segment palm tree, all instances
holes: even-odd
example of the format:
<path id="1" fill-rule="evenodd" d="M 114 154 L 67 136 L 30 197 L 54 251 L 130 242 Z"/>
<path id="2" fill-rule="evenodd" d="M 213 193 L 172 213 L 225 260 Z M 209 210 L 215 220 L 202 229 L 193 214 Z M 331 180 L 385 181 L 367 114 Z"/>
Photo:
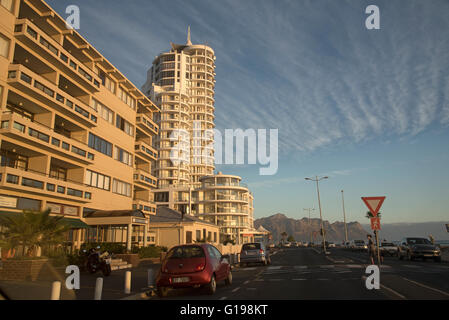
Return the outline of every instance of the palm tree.
<path id="1" fill-rule="evenodd" d="M 285 241 L 285 239 L 288 235 L 285 231 L 281 233 L 282 239 L 284 243 Z"/>
<path id="2" fill-rule="evenodd" d="M 25 255 L 25 249 L 28 248 L 31 250 L 31 254 L 34 255 L 37 248 L 42 247 L 48 247 L 59 244 L 64 241 L 65 234 L 69 230 L 69 226 L 62 221 L 63 217 L 61 216 L 50 216 L 50 210 L 38 211 L 25 210 L 17 216 L 3 217 L 0 218 L 0 226 L 3 226 L 6 230 L 0 233 L 7 242 L 15 247 L 20 246 L 22 247 L 22 254 Z"/>

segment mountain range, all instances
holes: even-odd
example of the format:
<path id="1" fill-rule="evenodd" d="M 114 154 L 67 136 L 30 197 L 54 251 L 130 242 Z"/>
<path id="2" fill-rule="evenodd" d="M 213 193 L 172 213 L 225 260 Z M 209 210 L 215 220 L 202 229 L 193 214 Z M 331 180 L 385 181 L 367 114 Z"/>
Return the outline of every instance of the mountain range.
<path id="1" fill-rule="evenodd" d="M 320 219 L 314 218 L 310 220 L 310 225 L 308 218 L 296 219 L 290 218 L 280 212 L 271 216 L 257 219 L 253 222 L 256 229 L 261 225 L 273 234 L 273 241 L 277 242 L 282 239 L 281 233 L 285 232 L 294 237 L 296 241 L 310 241 L 310 234 L 315 232 L 314 242 L 321 242 L 321 237 L 319 233 L 320 227 Z M 445 222 L 398 223 L 381 224 L 380 238 L 390 241 L 397 241 L 407 236 L 426 237 L 432 235 L 435 240 L 445 241 L 449 241 L 449 234 L 444 225 L 449 222 Z M 326 231 L 326 240 L 333 242 L 339 243 L 343 242 L 345 238 L 344 223 L 339 221 L 332 223 L 328 221 L 323 221 L 324 227 Z M 369 224 L 361 224 L 358 222 L 347 222 L 348 236 L 348 240 L 361 239 L 366 239 L 366 235 L 372 232 Z"/>

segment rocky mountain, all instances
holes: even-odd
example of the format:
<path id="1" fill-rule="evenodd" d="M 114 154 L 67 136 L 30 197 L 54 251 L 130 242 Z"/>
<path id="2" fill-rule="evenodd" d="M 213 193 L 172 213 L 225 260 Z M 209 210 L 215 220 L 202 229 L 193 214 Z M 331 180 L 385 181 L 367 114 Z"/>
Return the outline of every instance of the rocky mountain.
<path id="1" fill-rule="evenodd" d="M 308 218 L 303 218 L 298 220 L 290 218 L 281 213 L 276 214 L 271 216 L 257 219 L 253 222 L 256 229 L 261 225 L 273 234 L 273 241 L 277 242 L 282 239 L 281 233 L 285 232 L 294 237 L 296 241 L 310 241 L 310 234 L 315 232 L 315 237 L 314 242 L 321 242 L 321 237 L 319 233 L 320 227 L 320 219 L 315 218 L 310 220 L 310 225 Z M 326 231 L 326 240 L 328 241 L 340 243 L 344 241 L 345 237 L 344 222 L 338 222 L 330 223 L 327 221 L 323 221 L 324 227 Z M 367 230 L 363 228 L 361 224 L 357 222 L 347 222 L 348 236 L 349 240 L 360 239 L 366 239 Z"/>

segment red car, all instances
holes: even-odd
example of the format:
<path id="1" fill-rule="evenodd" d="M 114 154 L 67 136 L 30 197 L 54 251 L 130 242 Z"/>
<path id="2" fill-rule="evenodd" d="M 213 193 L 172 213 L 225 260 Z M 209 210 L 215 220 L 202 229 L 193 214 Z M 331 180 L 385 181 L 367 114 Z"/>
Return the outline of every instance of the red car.
<path id="1" fill-rule="evenodd" d="M 163 261 L 159 272 L 156 279 L 157 294 L 161 297 L 166 296 L 170 288 L 182 288 L 191 287 L 198 288 L 202 287 L 210 294 L 214 294 L 216 290 L 217 281 L 225 281 L 226 286 L 232 284 L 232 277 L 231 268 L 228 255 L 222 255 L 219 250 L 212 245 L 208 244 L 195 244 L 193 245 L 182 245 L 173 247 L 167 254 Z"/>

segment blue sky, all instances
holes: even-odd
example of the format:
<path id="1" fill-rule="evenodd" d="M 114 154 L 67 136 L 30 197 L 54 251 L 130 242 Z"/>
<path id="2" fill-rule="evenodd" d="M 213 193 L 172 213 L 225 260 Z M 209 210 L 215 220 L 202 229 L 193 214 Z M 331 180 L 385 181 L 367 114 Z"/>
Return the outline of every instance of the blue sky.
<path id="1" fill-rule="evenodd" d="M 187 25 L 191 26 L 193 43 L 206 43 L 215 49 L 216 57 L 216 128 L 279 128 L 279 170 L 275 176 L 258 176 L 259 166 L 217 166 L 220 171 L 241 175 L 255 194 L 255 217 L 261 217 L 280 212 L 296 219 L 305 216 L 302 208 L 313 207 L 318 208 L 315 185 L 303 179 L 308 176 L 327 175 L 331 178 L 320 183 L 323 217 L 331 221 L 342 220 L 341 189 L 345 190 L 347 220 L 366 223 L 364 216 L 366 210 L 360 196 L 388 196 L 382 208 L 384 223 L 393 222 L 449 221 L 449 36 L 449 1 L 438 0 L 368 1 L 359 0 L 343 1 L 320 0 L 306 1 L 258 1 L 254 0 L 216 1 L 209 0 L 103 1 L 52 0 L 47 2 L 63 16 L 67 5 L 78 4 L 81 11 L 81 34 L 139 87 L 145 82 L 146 72 L 155 56 L 170 48 L 169 42 L 185 43 Z M 365 7 L 375 3 L 380 9 L 380 30 L 366 30 L 365 25 Z"/>

